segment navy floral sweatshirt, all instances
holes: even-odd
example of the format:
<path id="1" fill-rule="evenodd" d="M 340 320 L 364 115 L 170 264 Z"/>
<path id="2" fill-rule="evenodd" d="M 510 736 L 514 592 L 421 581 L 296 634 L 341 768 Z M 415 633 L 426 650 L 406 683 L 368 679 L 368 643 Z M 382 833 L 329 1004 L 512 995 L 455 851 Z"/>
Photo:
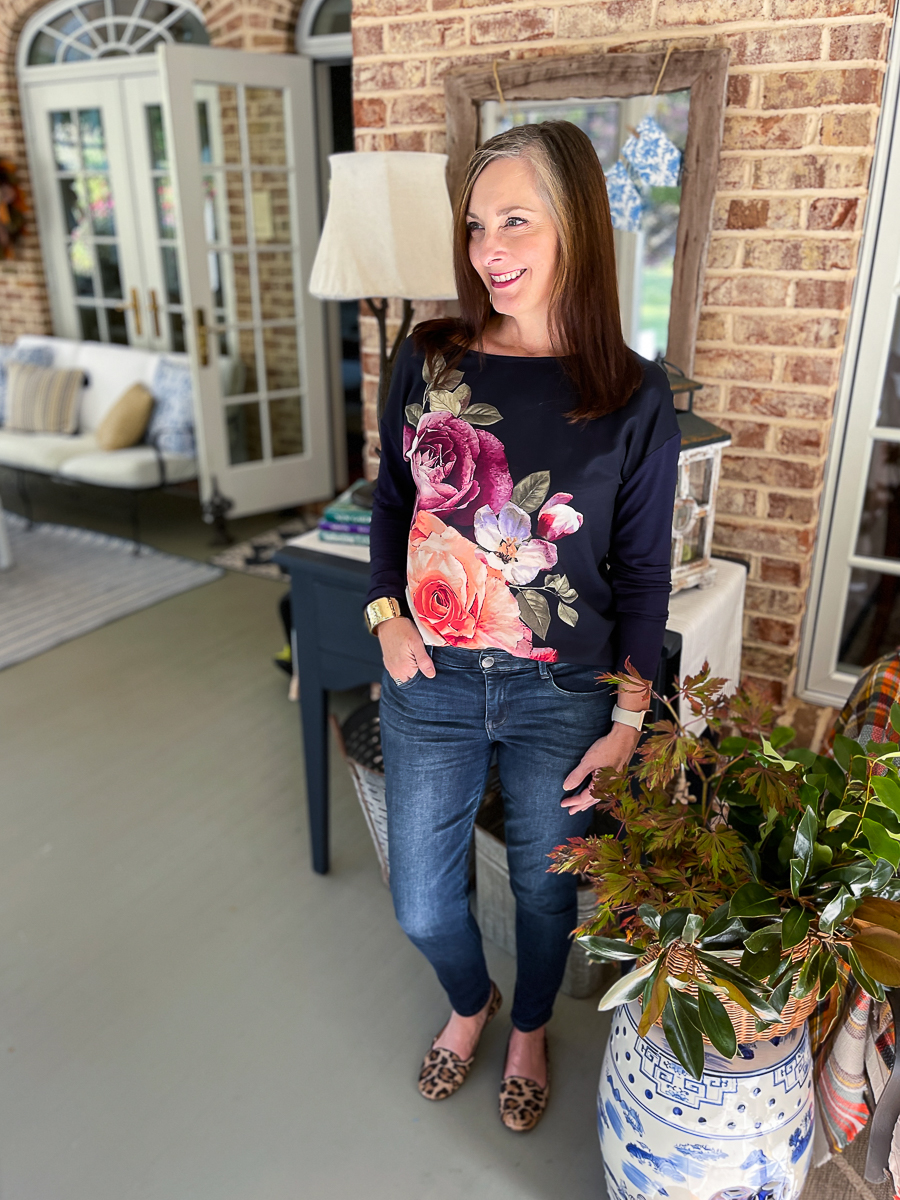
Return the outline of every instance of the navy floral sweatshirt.
<path id="1" fill-rule="evenodd" d="M 398 354 L 381 431 L 382 452 L 371 527 L 371 577 L 367 602 L 384 596 L 404 597 L 426 644 L 502 649 L 521 657 L 620 669 L 628 656 L 644 677 L 654 677 L 662 646 L 670 591 L 671 526 L 680 438 L 672 397 L 663 369 L 642 359 L 643 384 L 622 409 L 582 425 L 565 419 L 577 400 L 559 359 L 467 354 L 439 390 L 432 386 L 424 361 L 409 338 Z"/>

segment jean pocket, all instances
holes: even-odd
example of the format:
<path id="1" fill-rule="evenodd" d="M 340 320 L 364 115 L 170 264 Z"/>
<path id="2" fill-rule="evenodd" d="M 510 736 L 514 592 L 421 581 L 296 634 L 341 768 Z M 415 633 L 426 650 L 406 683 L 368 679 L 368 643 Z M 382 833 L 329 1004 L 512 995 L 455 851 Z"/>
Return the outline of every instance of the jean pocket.
<path id="1" fill-rule="evenodd" d="M 390 681 L 394 686 L 400 690 L 404 690 L 414 685 L 422 676 L 421 672 L 418 668 L 413 676 L 406 680 L 398 680 L 391 676 L 385 668 L 384 677 Z"/>
<path id="2" fill-rule="evenodd" d="M 549 682 L 554 691 L 569 698 L 588 701 L 594 699 L 607 698 L 609 694 L 609 685 L 597 682 L 597 677 L 600 673 L 596 668 L 564 663 L 547 664 Z"/>

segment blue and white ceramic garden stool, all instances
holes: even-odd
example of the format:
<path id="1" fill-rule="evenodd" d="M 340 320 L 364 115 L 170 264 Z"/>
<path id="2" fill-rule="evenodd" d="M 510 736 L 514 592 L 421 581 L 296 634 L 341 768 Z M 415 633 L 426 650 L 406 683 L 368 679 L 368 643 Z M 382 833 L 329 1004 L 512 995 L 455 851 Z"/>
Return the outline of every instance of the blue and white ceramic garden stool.
<path id="1" fill-rule="evenodd" d="M 661 1028 L 654 1024 L 646 1038 L 637 1033 L 642 1008 L 636 1001 L 615 1010 L 598 1091 L 598 1128 L 610 1200 L 752 1200 L 798 1200 L 809 1169 L 814 1115 L 812 1061 L 806 1024 L 782 1036 L 740 1047 L 738 1055 L 731 1063 L 707 1047 L 703 1077 L 698 1081 L 687 1075 L 669 1048 Z"/>

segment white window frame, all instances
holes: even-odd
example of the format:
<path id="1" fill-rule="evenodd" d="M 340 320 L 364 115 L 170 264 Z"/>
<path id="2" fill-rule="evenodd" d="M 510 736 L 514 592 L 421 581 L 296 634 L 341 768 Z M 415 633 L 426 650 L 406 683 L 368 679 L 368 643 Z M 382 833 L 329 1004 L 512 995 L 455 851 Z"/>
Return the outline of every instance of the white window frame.
<path id="1" fill-rule="evenodd" d="M 882 390 L 900 281 L 900 224 L 896 217 L 900 184 L 900 38 L 895 29 L 892 36 L 855 287 L 837 395 L 820 511 L 820 521 L 799 653 L 797 693 L 802 699 L 821 705 L 842 706 L 859 676 L 837 666 L 846 594 L 852 566 L 900 575 L 900 563 L 857 558 L 854 553 L 858 526 L 866 489 L 866 468 Z"/>
<path id="2" fill-rule="evenodd" d="M 302 9 L 296 29 L 295 40 L 296 52 L 317 61 L 350 61 L 352 57 L 352 34 L 313 35 L 312 30 L 315 20 L 321 9 L 328 0 L 319 0 L 315 2 L 307 0 Z"/>

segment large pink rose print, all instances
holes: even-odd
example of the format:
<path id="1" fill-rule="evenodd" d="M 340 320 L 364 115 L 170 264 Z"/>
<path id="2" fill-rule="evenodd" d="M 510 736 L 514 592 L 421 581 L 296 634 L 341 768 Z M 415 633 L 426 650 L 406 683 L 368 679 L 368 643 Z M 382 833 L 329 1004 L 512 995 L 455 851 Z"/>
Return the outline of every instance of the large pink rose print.
<path id="1" fill-rule="evenodd" d="M 472 648 L 496 647 L 526 657 L 531 650 L 531 632 L 519 618 L 518 605 L 499 571 L 488 565 L 482 552 L 471 542 L 431 512 L 418 512 L 410 533 L 408 565 L 408 579 L 413 607 L 427 643 L 432 645 L 463 644 Z"/>
<path id="2" fill-rule="evenodd" d="M 511 498 L 513 486 L 502 443 L 496 436 L 482 429 L 475 429 L 469 422 L 444 411 L 426 412 L 420 419 L 416 430 L 404 426 L 404 452 L 409 461 L 418 494 L 416 510 L 452 513 L 454 525 L 473 525 L 475 510 L 487 504 L 495 513 Z"/>

